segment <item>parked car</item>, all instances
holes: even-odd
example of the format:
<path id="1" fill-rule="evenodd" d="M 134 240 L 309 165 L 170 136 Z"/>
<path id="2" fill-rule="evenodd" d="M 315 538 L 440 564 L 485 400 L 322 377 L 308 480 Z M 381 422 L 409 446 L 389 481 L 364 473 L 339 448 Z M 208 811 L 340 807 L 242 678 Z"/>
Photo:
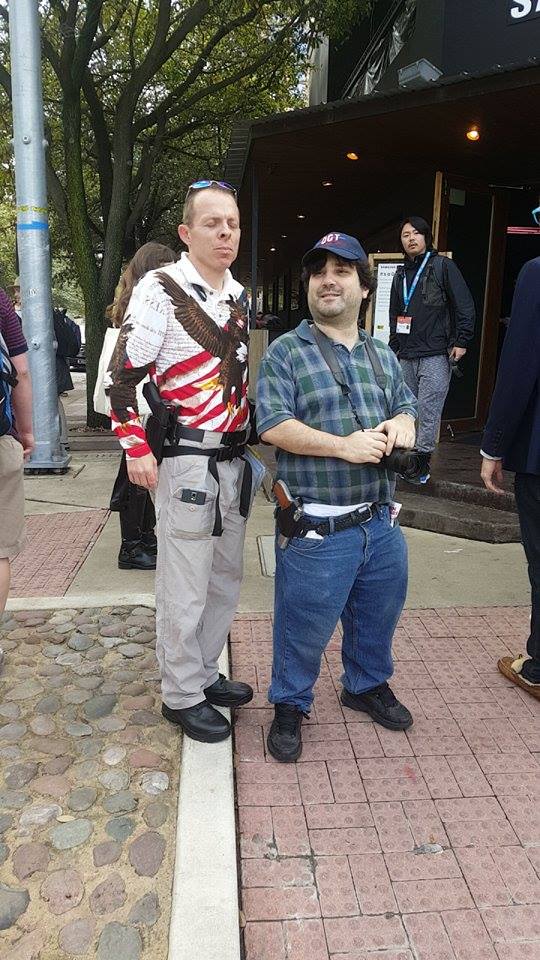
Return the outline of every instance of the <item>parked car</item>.
<path id="1" fill-rule="evenodd" d="M 81 329 L 81 346 L 76 356 L 68 358 L 69 369 L 74 372 L 86 372 L 85 336 L 85 322 L 83 318 L 75 317 L 74 319 Z"/>
<path id="2" fill-rule="evenodd" d="M 77 355 L 68 359 L 69 369 L 74 372 L 86 372 L 85 344 L 83 342 Z"/>

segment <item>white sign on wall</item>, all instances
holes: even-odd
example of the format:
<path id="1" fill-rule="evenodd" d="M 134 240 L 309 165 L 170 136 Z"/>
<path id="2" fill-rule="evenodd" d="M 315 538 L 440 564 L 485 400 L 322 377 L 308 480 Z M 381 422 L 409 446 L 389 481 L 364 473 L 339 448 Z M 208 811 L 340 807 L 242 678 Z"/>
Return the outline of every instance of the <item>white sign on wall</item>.
<path id="1" fill-rule="evenodd" d="M 395 260 L 390 262 L 386 261 L 379 262 L 377 266 L 377 287 L 373 315 L 373 327 L 372 334 L 375 338 L 387 343 L 389 339 L 389 318 L 390 296 L 393 278 L 401 260 Z"/>
<path id="2" fill-rule="evenodd" d="M 509 23 L 517 23 L 528 19 L 532 19 L 540 17 L 540 0 L 507 0 L 507 19 Z"/>

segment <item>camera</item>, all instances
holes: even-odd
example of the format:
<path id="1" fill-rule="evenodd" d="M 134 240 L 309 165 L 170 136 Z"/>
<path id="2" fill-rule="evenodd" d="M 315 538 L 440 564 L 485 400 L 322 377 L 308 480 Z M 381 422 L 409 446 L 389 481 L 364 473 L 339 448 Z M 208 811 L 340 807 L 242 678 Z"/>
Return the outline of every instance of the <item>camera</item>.
<path id="1" fill-rule="evenodd" d="M 385 469 L 393 471 L 405 480 L 413 482 L 419 482 L 421 477 L 429 473 L 429 454 L 414 449 L 396 448 L 390 454 L 383 457 L 379 463 L 379 467 Z"/>

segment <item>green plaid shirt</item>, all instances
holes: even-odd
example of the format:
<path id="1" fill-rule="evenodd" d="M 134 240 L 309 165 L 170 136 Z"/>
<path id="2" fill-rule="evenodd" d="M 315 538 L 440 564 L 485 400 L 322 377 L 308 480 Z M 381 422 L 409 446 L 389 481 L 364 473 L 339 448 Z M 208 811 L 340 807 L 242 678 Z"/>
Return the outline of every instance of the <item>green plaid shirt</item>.
<path id="1" fill-rule="evenodd" d="M 305 319 L 296 329 L 281 336 L 270 345 L 261 363 L 257 387 L 257 430 L 261 434 L 288 419 L 295 419 L 315 429 L 336 435 L 345 436 L 359 429 L 349 403 L 340 390 L 316 343 L 309 323 Z M 364 502 L 388 503 L 394 498 L 395 474 L 371 465 L 356 465 L 337 458 L 304 456 L 277 449 L 277 477 L 287 483 L 293 495 L 302 497 L 304 501 L 343 506 Z M 377 386 L 373 369 L 365 348 L 366 333 L 360 332 L 359 341 L 350 352 L 345 345 L 330 341 L 351 391 L 351 396 L 364 429 L 403 412 L 416 418 L 417 408 L 415 397 L 406 385 L 397 359 L 388 346 L 377 340 L 376 345 L 387 380 L 386 392 Z"/>

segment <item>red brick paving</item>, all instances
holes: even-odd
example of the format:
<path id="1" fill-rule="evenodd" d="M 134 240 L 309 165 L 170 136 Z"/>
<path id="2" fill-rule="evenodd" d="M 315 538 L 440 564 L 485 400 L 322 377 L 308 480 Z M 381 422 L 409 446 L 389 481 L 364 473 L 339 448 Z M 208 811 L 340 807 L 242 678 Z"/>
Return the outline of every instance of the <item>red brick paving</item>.
<path id="1" fill-rule="evenodd" d="M 11 597 L 50 596 L 64 596 L 95 542 L 108 516 L 108 511 L 101 509 L 80 511 L 37 515 L 26 518 L 27 544 L 12 565 Z"/>
<path id="2" fill-rule="evenodd" d="M 298 764 L 280 765 L 266 753 L 265 739 L 273 713 L 266 700 L 271 660 L 271 616 L 264 614 L 240 617 L 234 625 L 231 648 L 234 675 L 255 684 L 254 702 L 237 713 L 235 746 L 246 960 L 536 960 L 540 955 L 540 704 L 505 680 L 496 670 L 496 657 L 521 652 L 527 635 L 529 611 L 526 607 L 407 611 L 396 633 L 394 691 L 414 712 L 415 723 L 407 733 L 390 732 L 340 705 L 340 637 L 337 631 L 325 656 L 310 720 L 304 724 L 304 751 Z M 440 844 L 442 852 L 418 852 L 426 844 Z"/>

